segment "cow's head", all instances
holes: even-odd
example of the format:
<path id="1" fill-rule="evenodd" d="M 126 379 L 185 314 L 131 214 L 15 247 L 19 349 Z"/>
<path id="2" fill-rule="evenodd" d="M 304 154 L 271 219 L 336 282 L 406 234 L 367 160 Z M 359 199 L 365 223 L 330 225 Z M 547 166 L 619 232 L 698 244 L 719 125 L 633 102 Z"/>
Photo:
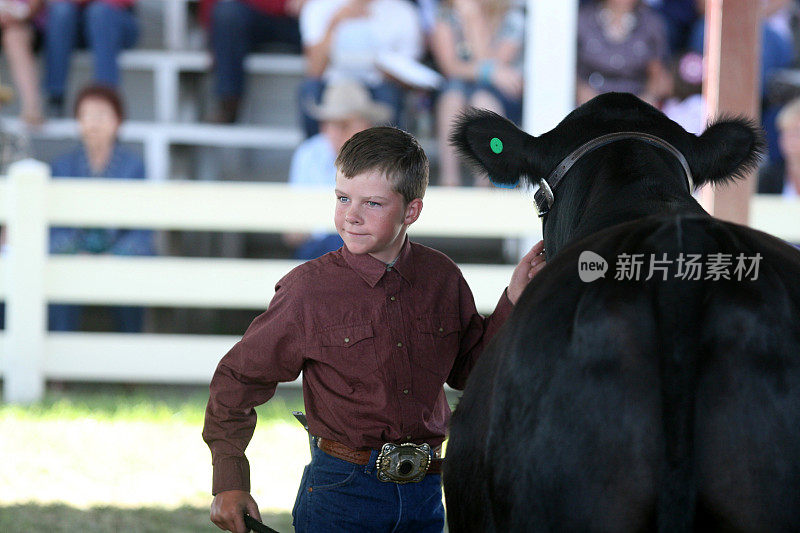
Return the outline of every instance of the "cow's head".
<path id="1" fill-rule="evenodd" d="M 492 112 L 472 109 L 459 118 L 451 135 L 451 141 L 467 159 L 481 170 L 496 184 L 511 185 L 521 182 L 533 185 L 552 174 L 570 154 L 583 145 L 602 136 L 618 132 L 636 132 L 664 141 L 661 146 L 633 139 L 616 140 L 590 151 L 578 159 L 554 189 L 552 207 L 543 217 L 545 244 L 550 258 L 568 241 L 585 236 L 610 225 L 661 212 L 684 211 L 704 212 L 691 196 L 685 170 L 680 161 L 684 157 L 695 187 L 708 183 L 721 184 L 745 175 L 757 164 L 764 147 L 763 133 L 748 120 L 736 118 L 720 119 L 699 136 L 689 133 L 658 110 L 630 94 L 608 93 L 597 97 L 572 112 L 552 130 L 537 137 L 526 134 L 509 121 Z"/>

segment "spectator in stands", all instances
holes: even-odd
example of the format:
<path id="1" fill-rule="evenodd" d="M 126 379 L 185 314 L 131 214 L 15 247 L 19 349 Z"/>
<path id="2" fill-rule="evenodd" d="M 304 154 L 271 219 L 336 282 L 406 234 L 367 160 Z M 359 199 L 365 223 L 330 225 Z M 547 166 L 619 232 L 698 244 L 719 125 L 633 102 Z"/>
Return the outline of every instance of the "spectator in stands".
<path id="1" fill-rule="evenodd" d="M 777 115 L 778 143 L 782 156 L 781 160 L 772 161 L 760 169 L 758 183 L 758 194 L 780 194 L 787 198 L 800 198 L 800 97 L 786 104 Z"/>
<path id="2" fill-rule="evenodd" d="M 297 17 L 305 0 L 201 0 L 200 9 L 200 18 L 210 30 L 210 44 L 214 59 L 214 89 L 217 99 L 217 110 L 213 121 L 221 123 L 235 123 L 240 106 L 245 84 L 244 59 L 257 46 L 269 43 L 280 43 L 286 45 L 291 52 L 299 53 L 301 49 L 299 27 Z"/>
<path id="3" fill-rule="evenodd" d="M 76 46 L 87 46 L 91 49 L 94 63 L 93 82 L 116 88 L 119 82 L 119 72 L 117 57 L 121 50 L 132 47 L 138 39 L 138 24 L 133 10 L 136 0 L 51 0 L 48 4 L 47 22 L 45 32 L 45 80 L 44 84 L 48 100 L 48 113 L 52 116 L 61 116 L 64 111 L 64 100 L 71 53 Z"/>
<path id="4" fill-rule="evenodd" d="M 75 115 L 80 132 L 80 145 L 73 150 L 55 159 L 51 165 L 53 178 L 72 177 L 108 178 L 117 179 L 145 179 L 143 160 L 139 156 L 123 148 L 117 140 L 117 133 L 124 117 L 122 101 L 113 88 L 97 85 L 92 85 L 85 88 L 78 94 L 75 105 Z M 153 255 L 155 252 L 152 231 L 102 228 L 52 228 L 50 232 L 50 252 L 56 254 L 103 254 L 126 255 Z M 80 328 L 81 307 L 73 305 L 51 305 L 49 311 L 49 326 L 52 331 L 70 331 Z M 112 307 L 112 314 L 117 330 L 125 332 L 140 332 L 143 326 L 143 309 L 136 307 Z"/>
<path id="5" fill-rule="evenodd" d="M 320 122 L 320 132 L 306 140 L 296 149 L 292 159 L 289 175 L 289 183 L 295 186 L 312 186 L 329 188 L 335 185 L 336 177 L 335 161 L 340 149 L 351 136 L 370 127 L 387 123 L 391 116 L 391 109 L 385 104 L 373 100 L 368 90 L 358 81 L 341 79 L 329 82 L 323 94 L 321 104 L 312 106 L 308 111 L 309 115 Z M 305 234 L 288 234 L 284 236 L 285 242 L 295 248 L 295 259 L 313 259 L 341 247 L 343 242 L 337 233 L 318 231 L 311 235 Z"/>
<path id="6" fill-rule="evenodd" d="M 368 87 L 373 98 L 390 106 L 393 111 L 392 123 L 399 124 L 403 101 L 403 89 L 378 69 L 376 59 L 386 53 L 391 53 L 414 60 L 419 59 L 424 51 L 420 17 L 417 7 L 408 0 L 307 0 L 300 13 L 300 29 L 306 62 L 306 78 L 300 86 L 300 109 L 305 133 L 308 138 L 318 132 L 318 123 L 305 112 L 309 102 L 319 103 L 325 85 L 328 81 L 342 78 L 357 79 Z"/>
<path id="7" fill-rule="evenodd" d="M 579 12 L 578 24 L 577 75 L 577 104 L 582 104 L 601 93 L 615 91 L 632 93 L 655 106 L 670 92 L 670 82 L 665 63 L 668 58 L 667 36 L 664 24 L 659 15 L 639 0 L 599 0 L 582 7 Z"/>
<path id="8" fill-rule="evenodd" d="M 461 185 L 460 165 L 456 154 L 448 139 L 453 118 L 468 105 L 492 110 L 516 122 L 521 121 L 523 79 L 522 66 L 522 55 L 524 32 L 524 14 L 518 9 L 514 8 L 509 0 L 446 0 L 442 5 L 432 38 L 432 52 L 438 68 L 447 80 L 438 98 L 436 114 L 440 162 L 440 185 L 450 186 Z"/>
<path id="9" fill-rule="evenodd" d="M 44 6 L 44 0 L 20 0 L 10 1 L 0 1 L 0 31 L 2 35 L 2 45 L 21 104 L 21 118 L 28 126 L 35 126 L 43 123 L 43 116 L 36 62 L 33 51 L 35 41 L 39 36 L 42 20 L 40 15 Z"/>

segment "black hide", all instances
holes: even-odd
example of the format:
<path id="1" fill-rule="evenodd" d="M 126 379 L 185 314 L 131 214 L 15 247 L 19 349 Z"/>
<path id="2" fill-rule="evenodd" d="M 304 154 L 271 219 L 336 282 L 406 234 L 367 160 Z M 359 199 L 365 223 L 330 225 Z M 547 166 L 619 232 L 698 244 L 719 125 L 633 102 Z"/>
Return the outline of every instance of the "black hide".
<path id="1" fill-rule="evenodd" d="M 621 531 L 796 531 L 800 526 L 800 252 L 770 235 L 708 216 L 691 196 L 678 160 L 666 151 L 640 141 L 626 139 L 597 149 L 578 162 L 555 191 L 555 204 L 543 221 L 548 264 L 523 293 L 512 315 L 474 368 L 453 418 L 443 478 L 450 532 Z M 461 118 L 451 138 L 471 162 L 486 170 L 495 182 L 543 178 L 570 152 L 596 136 L 619 131 L 636 131 L 656 135 L 674 145 L 688 160 L 696 183 L 721 183 L 745 172 L 756 163 L 763 145 L 760 132 L 746 121 L 731 119 L 713 125 L 700 137 L 688 133 L 652 107 L 625 93 L 600 96 L 571 113 L 553 130 L 534 139 L 493 113 L 472 111 Z M 701 257 L 760 258 L 758 273 L 738 279 L 732 266 L 729 279 L 680 279 L 678 258 Z M 592 251 L 608 261 L 606 276 L 587 283 L 579 278 L 579 257 L 583 251 Z M 645 259 L 640 279 L 615 280 L 626 254 L 640 254 Z M 667 271 L 646 279 L 650 257 L 669 260 Z M 504 148 L 499 154 L 489 146 L 492 138 L 500 138 Z"/>

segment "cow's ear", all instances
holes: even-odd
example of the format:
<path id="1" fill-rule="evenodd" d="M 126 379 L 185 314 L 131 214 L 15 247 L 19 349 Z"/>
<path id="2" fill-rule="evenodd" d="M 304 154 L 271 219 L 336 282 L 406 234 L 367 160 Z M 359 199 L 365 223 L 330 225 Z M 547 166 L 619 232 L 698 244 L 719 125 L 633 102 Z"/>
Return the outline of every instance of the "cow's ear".
<path id="1" fill-rule="evenodd" d="M 492 183 L 504 185 L 513 185 L 517 183 L 521 175 L 531 172 L 529 159 L 533 151 L 534 138 L 521 130 L 510 121 L 491 111 L 473 108 L 469 108 L 455 120 L 450 136 L 450 142 L 467 161 L 478 170 L 487 173 Z"/>
<path id="2" fill-rule="evenodd" d="M 695 185 L 699 186 L 707 183 L 720 184 L 743 177 L 756 168 L 765 150 L 766 144 L 763 130 L 746 118 L 722 118 L 709 126 L 703 134 L 698 137 L 690 161 L 690 166 L 694 175 Z"/>

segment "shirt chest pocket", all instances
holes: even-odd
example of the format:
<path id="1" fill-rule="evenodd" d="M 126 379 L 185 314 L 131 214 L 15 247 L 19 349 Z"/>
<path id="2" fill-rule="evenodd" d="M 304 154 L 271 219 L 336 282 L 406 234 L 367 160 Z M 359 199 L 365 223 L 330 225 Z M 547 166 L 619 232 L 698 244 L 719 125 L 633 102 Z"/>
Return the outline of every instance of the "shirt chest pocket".
<path id="1" fill-rule="evenodd" d="M 349 381 L 357 381 L 376 370 L 378 366 L 378 361 L 374 345 L 374 331 L 371 323 L 355 324 L 324 328 L 316 333 L 319 340 L 321 357 L 322 361 Z"/>
<path id="2" fill-rule="evenodd" d="M 417 318 L 417 328 L 422 348 L 416 355 L 417 363 L 422 367 L 440 376 L 448 376 L 459 350 L 460 335 L 461 327 L 458 315 L 424 315 Z"/>

